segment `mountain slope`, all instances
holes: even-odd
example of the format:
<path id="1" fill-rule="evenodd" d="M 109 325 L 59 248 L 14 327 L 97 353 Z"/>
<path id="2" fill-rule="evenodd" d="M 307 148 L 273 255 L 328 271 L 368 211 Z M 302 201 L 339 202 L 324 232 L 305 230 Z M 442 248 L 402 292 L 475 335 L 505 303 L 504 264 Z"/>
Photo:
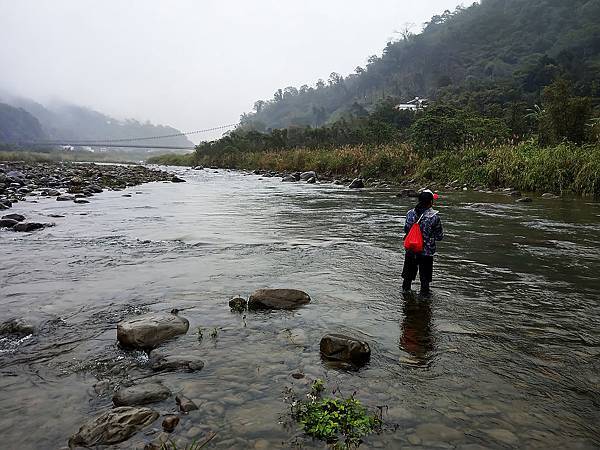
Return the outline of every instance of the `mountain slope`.
<path id="1" fill-rule="evenodd" d="M 151 124 L 150 122 L 142 123 L 132 119 L 121 121 L 91 109 L 71 104 L 61 103 L 53 103 L 46 106 L 25 98 L 8 98 L 7 102 L 26 111 L 38 119 L 48 139 L 57 140 L 91 140 L 122 139 L 179 134 L 179 130 L 169 126 Z M 184 136 L 174 136 L 176 137 L 165 138 L 148 141 L 132 142 L 132 144 L 140 144 L 193 147 L 193 143 Z"/>
<path id="2" fill-rule="evenodd" d="M 319 126 L 365 107 L 369 109 L 383 98 L 389 96 L 406 100 L 416 97 L 444 98 L 457 102 L 472 102 L 475 109 L 494 114 L 491 103 L 504 104 L 517 100 L 532 104 L 538 100 L 542 88 L 558 76 L 564 76 L 573 80 L 578 94 L 600 98 L 600 0 L 483 0 L 479 4 L 434 16 L 419 35 L 405 34 L 403 40 L 387 44 L 381 57 L 371 56 L 366 68 L 357 67 L 356 73 L 345 77 L 332 73 L 326 83 L 320 80 L 315 87 L 303 86 L 298 89 L 290 87 L 277 91 L 272 100 L 256 103 L 254 113 L 244 115 L 243 119 L 256 129 L 287 127 L 293 125 Z M 472 93 L 485 96 L 485 101 L 478 101 Z"/>
<path id="3" fill-rule="evenodd" d="M 26 111 L 20 108 L 16 108 L 7 104 L 0 103 L 0 143 L 12 143 L 43 139 L 47 137 L 42 128 L 39 121 L 33 116 Z"/>

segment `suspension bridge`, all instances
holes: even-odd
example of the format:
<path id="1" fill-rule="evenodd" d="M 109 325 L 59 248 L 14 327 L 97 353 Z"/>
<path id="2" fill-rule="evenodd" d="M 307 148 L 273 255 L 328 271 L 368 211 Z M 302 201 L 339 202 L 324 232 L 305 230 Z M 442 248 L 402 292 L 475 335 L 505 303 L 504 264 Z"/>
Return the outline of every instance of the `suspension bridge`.
<path id="1" fill-rule="evenodd" d="M 187 136 L 233 128 L 239 125 L 239 123 L 231 124 L 198 130 L 165 135 L 136 137 L 113 139 L 90 139 L 60 140 L 41 140 L 25 142 L 13 142 L 8 144 L 23 146 L 36 146 L 40 147 L 59 146 L 65 147 L 120 148 L 157 149 L 180 150 L 194 150 L 195 146 L 182 146 L 174 145 L 154 144 L 149 142 L 153 141 L 172 138 L 183 136 Z M 140 143 L 146 141 L 151 144 Z"/>

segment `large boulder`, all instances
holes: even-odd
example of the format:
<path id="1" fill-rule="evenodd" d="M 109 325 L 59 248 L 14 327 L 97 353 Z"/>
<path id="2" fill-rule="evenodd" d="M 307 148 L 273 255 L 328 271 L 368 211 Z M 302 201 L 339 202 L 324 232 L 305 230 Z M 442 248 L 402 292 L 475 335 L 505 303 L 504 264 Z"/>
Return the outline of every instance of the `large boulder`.
<path id="1" fill-rule="evenodd" d="M 361 178 L 356 178 L 350 183 L 349 188 L 352 189 L 358 189 L 363 188 L 365 187 L 364 182 Z"/>
<path id="2" fill-rule="evenodd" d="M 118 407 L 105 412 L 84 424 L 69 440 L 69 447 L 81 446 L 86 447 L 94 447 L 102 445 L 108 445 L 120 443 L 128 439 L 135 433 L 154 422 L 159 417 L 158 413 L 151 409 L 142 407 Z"/>
<path id="3" fill-rule="evenodd" d="M 204 366 L 204 362 L 198 356 L 182 354 L 165 354 L 156 352 L 152 352 L 150 356 L 150 365 L 153 371 L 180 371 L 193 372 L 201 370 Z"/>
<path id="4" fill-rule="evenodd" d="M 298 180 L 292 175 L 288 175 L 282 178 L 282 182 L 297 182 Z"/>
<path id="5" fill-rule="evenodd" d="M 365 364 L 369 360 L 371 352 L 369 345 L 365 342 L 352 337 L 340 334 L 327 334 L 320 340 L 320 351 L 323 358 L 329 360 L 352 364 L 358 366 Z"/>
<path id="6" fill-rule="evenodd" d="M 171 394 L 170 390 L 160 383 L 150 382 L 121 389 L 115 393 L 112 399 L 115 406 L 128 406 L 143 405 L 161 401 L 167 399 Z"/>
<path id="7" fill-rule="evenodd" d="M 175 314 L 161 313 L 151 313 L 121 321 L 117 326 L 117 338 L 121 345 L 128 348 L 145 349 L 152 349 L 164 342 L 176 336 L 187 333 L 189 326 L 188 320 Z"/>
<path id="8" fill-rule="evenodd" d="M 293 309 L 309 303 L 311 299 L 309 295 L 302 291 L 293 289 L 258 289 L 249 298 L 248 305 L 249 309 Z"/>

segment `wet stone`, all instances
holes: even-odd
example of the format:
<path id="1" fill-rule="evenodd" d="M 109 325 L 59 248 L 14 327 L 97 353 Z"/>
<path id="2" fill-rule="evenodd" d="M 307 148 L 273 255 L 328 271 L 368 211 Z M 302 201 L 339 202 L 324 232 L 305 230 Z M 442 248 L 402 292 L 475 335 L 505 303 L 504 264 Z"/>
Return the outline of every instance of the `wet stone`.
<path id="1" fill-rule="evenodd" d="M 188 320 L 175 314 L 161 313 L 150 313 L 122 321 L 117 326 L 117 338 L 121 345 L 128 348 L 145 349 L 151 349 L 168 340 L 180 335 L 187 333 L 189 326 Z"/>
<path id="2" fill-rule="evenodd" d="M 356 178 L 350 183 L 349 188 L 352 189 L 360 189 L 365 187 L 364 182 L 361 178 Z"/>
<path id="3" fill-rule="evenodd" d="M 165 432 L 170 433 L 174 431 L 176 427 L 179 423 L 180 419 L 178 416 L 174 415 L 169 415 L 164 418 L 164 419 L 162 423 L 162 427 Z"/>
<path id="4" fill-rule="evenodd" d="M 91 447 L 99 445 L 105 445 L 116 444 L 125 441 L 134 434 L 152 423 L 159 417 L 158 413 L 148 408 L 122 407 L 118 407 L 107 411 L 95 418 L 90 420 L 80 428 L 78 432 L 69 439 L 69 446 L 76 446 Z"/>
<path id="5" fill-rule="evenodd" d="M 123 388 L 114 394 L 113 399 L 113 403 L 117 406 L 127 406 L 142 405 L 161 401 L 167 399 L 171 394 L 170 390 L 160 383 L 152 382 L 150 383 L 145 383 L 129 387 Z"/>
<path id="6" fill-rule="evenodd" d="M 0 218 L 0 228 L 12 228 L 19 223 L 19 222 L 13 219 L 2 218 L 1 220 Z"/>
<path id="7" fill-rule="evenodd" d="M 33 325 L 21 318 L 14 318 L 6 321 L 0 324 L 0 335 L 6 335 L 8 334 L 24 336 L 34 333 L 35 329 Z"/>
<path id="8" fill-rule="evenodd" d="M 17 222 L 23 222 L 26 218 L 26 217 L 20 214 L 18 214 L 12 213 L 14 214 L 9 214 L 2 216 L 2 219 L 8 219 L 13 220 Z"/>
<path id="9" fill-rule="evenodd" d="M 12 229 L 13 230 L 17 232 L 29 232 L 41 229 L 46 227 L 48 225 L 46 224 L 35 222 L 22 222 L 13 226 Z"/>
<path id="10" fill-rule="evenodd" d="M 169 354 L 164 354 L 156 352 L 152 352 L 150 356 L 150 365 L 153 371 L 182 371 L 193 372 L 201 370 L 204 366 L 204 361 L 197 356 L 191 355 Z"/>
<path id="11" fill-rule="evenodd" d="M 418 425 L 415 432 L 424 442 L 443 442 L 454 441 L 462 439 L 465 435 L 462 432 L 442 424 L 430 423 Z"/>
<path id="12" fill-rule="evenodd" d="M 181 412 L 188 413 L 194 410 L 198 410 L 199 409 L 197 405 L 190 399 L 182 395 L 178 395 L 177 397 L 176 395 L 176 402 Z"/>
<path id="13" fill-rule="evenodd" d="M 293 309 L 306 304 L 310 303 L 311 300 L 309 295 L 302 291 L 293 289 L 258 289 L 250 297 L 248 303 L 249 309 Z"/>
<path id="14" fill-rule="evenodd" d="M 323 337 L 320 342 L 320 348 L 321 356 L 325 359 L 335 361 L 339 361 L 356 365 L 361 365 L 366 363 L 370 357 L 371 351 L 368 343 L 359 340 L 352 337 L 340 334 L 328 334 Z"/>

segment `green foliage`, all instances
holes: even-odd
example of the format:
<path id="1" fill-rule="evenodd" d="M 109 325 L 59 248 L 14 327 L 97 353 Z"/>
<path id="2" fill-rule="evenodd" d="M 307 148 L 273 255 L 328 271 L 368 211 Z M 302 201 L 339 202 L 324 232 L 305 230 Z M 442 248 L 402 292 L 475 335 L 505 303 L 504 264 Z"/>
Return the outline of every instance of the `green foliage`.
<path id="1" fill-rule="evenodd" d="M 202 329 L 204 328 L 198 327 L 197 332 L 197 336 L 199 341 L 201 341 L 202 340 L 204 335 L 203 334 L 204 330 Z"/>
<path id="2" fill-rule="evenodd" d="M 482 117 L 478 115 L 446 106 L 439 106 L 430 108 L 420 114 L 411 128 L 411 140 L 414 146 L 421 155 L 431 157 L 443 151 L 454 150 L 473 144 L 490 145 L 507 142 L 510 133 L 508 128 L 501 120 Z"/>
<path id="3" fill-rule="evenodd" d="M 211 331 L 210 336 L 211 338 L 216 339 L 218 335 L 218 330 L 216 327 Z"/>
<path id="4" fill-rule="evenodd" d="M 586 127 L 591 117 L 592 108 L 590 99 L 583 97 L 577 97 L 572 94 L 572 87 L 565 79 L 559 79 L 545 88 L 543 92 L 543 103 L 544 109 L 539 122 L 540 126 L 539 132 L 541 141 L 546 144 L 556 144 L 565 139 L 575 143 L 583 143 L 586 139 L 586 135 L 588 131 Z"/>
<path id="5" fill-rule="evenodd" d="M 292 418 L 302 425 L 303 430 L 307 435 L 334 445 L 335 448 L 352 448 L 357 447 L 362 443 L 362 438 L 380 429 L 382 424 L 381 418 L 371 413 L 355 397 L 344 398 L 330 397 L 322 398 L 321 394 L 325 388 L 322 380 L 318 379 L 313 382 L 311 393 L 306 396 L 307 400 L 300 400 L 295 393 L 289 391 L 289 398 Z"/>
<path id="6" fill-rule="evenodd" d="M 600 196 L 600 145 L 582 146 L 564 143 L 553 147 L 541 147 L 532 141 L 515 146 L 503 146 L 492 148 L 474 147 L 458 152 L 445 152 L 431 159 L 421 161 L 417 174 L 419 178 L 441 182 L 449 182 L 454 180 L 474 186 L 501 187 L 508 186 L 525 191 L 565 193 Z"/>
<path id="7" fill-rule="evenodd" d="M 189 166 L 193 165 L 193 153 L 185 154 L 178 154 L 170 153 L 166 154 L 154 156 L 147 159 L 146 162 L 150 164 L 172 165 L 175 166 Z"/>
<path id="8" fill-rule="evenodd" d="M 297 90 L 286 88 L 288 95 L 281 93 L 275 99 L 260 103 L 260 108 L 244 118 L 249 122 L 256 122 L 267 128 L 286 128 L 292 126 L 320 126 L 333 123 L 341 116 L 364 110 L 372 110 L 378 102 L 390 96 L 407 100 L 419 96 L 448 101 L 460 108 L 469 108 L 487 117 L 508 118 L 515 103 L 523 102 L 530 107 L 540 102 L 543 89 L 560 76 L 573 80 L 575 92 L 580 96 L 599 97 L 598 86 L 600 82 L 600 7 L 597 0 L 487 0 L 434 16 L 421 33 L 413 36 L 408 30 L 400 40 L 388 43 L 381 56 L 371 56 L 366 67 L 358 67 L 354 73 L 344 77 L 334 73 L 327 86 L 322 80 L 312 87 L 304 86 Z M 511 129 L 513 134 L 522 135 L 524 122 Z"/>

